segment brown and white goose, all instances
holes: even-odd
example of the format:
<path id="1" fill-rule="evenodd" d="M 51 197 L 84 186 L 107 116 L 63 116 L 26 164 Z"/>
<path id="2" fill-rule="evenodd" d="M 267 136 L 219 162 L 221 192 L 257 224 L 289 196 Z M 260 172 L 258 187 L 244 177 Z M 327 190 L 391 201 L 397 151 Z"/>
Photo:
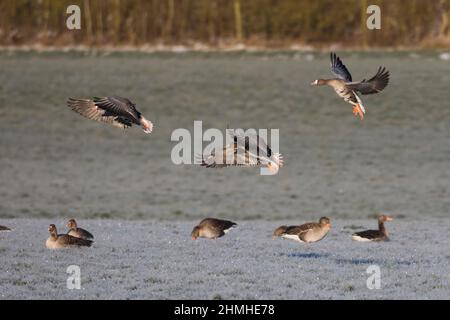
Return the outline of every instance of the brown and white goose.
<path id="1" fill-rule="evenodd" d="M 388 233 L 384 225 L 384 222 L 388 221 L 392 221 L 394 219 L 390 216 L 384 215 L 380 215 L 378 219 L 378 230 L 367 230 L 355 233 L 352 235 L 352 239 L 356 241 L 387 241 L 389 240 Z"/>
<path id="2" fill-rule="evenodd" d="M 191 234 L 192 239 L 195 240 L 200 237 L 211 239 L 216 239 L 224 235 L 237 226 L 237 224 L 231 221 L 212 218 L 205 218 L 198 224 L 200 225 L 195 226 Z"/>
<path id="3" fill-rule="evenodd" d="M 5 226 L 0 225 L 0 231 L 11 231 L 11 229 Z"/>
<path id="4" fill-rule="evenodd" d="M 75 237 L 65 234 L 57 234 L 57 230 L 55 225 L 51 224 L 48 229 L 50 236 L 46 241 L 46 247 L 49 249 L 59 249 L 69 247 L 92 246 L 93 241 L 83 239 Z"/>
<path id="5" fill-rule="evenodd" d="M 94 237 L 91 233 L 86 230 L 82 228 L 79 228 L 75 219 L 74 220 L 73 218 L 68 221 L 67 226 L 69 229 L 68 233 L 67 234 L 75 237 L 84 239 L 88 240 L 92 240 L 95 238 Z"/>
<path id="6" fill-rule="evenodd" d="M 110 97 L 95 97 L 91 99 L 79 99 L 69 98 L 67 104 L 72 110 L 89 119 L 110 124 L 117 127 L 124 128 L 130 127 L 134 124 L 141 125 L 145 133 L 151 133 L 153 129 L 153 125 L 151 121 L 148 120 L 136 109 L 136 105 L 132 102 L 129 99 L 117 96 L 112 96 Z"/>
<path id="7" fill-rule="evenodd" d="M 388 84 L 390 75 L 386 68 L 380 66 L 376 74 L 368 80 L 365 79 L 358 82 L 353 82 L 351 74 L 341 60 L 333 51 L 330 55 L 331 61 L 331 66 L 332 72 L 338 77 L 331 79 L 319 79 L 312 82 L 311 85 L 318 86 L 327 85 L 333 88 L 337 94 L 347 102 L 353 105 L 353 114 L 363 120 L 365 112 L 365 109 L 360 98 L 357 93 L 358 92 L 364 95 L 378 93 L 384 89 Z"/>
<path id="8" fill-rule="evenodd" d="M 232 166 L 257 167 L 266 167 L 273 173 L 277 173 L 279 169 L 283 166 L 283 156 L 279 153 L 274 153 L 270 147 L 267 144 L 263 137 L 255 133 L 247 133 L 242 130 L 229 130 L 228 133 L 233 139 L 233 143 L 227 145 L 222 149 L 213 151 L 211 154 L 203 156 L 201 165 L 210 168 L 220 168 Z"/>
<path id="9" fill-rule="evenodd" d="M 306 243 L 315 242 L 322 240 L 327 234 L 331 228 L 331 223 L 329 218 L 325 217 L 321 217 L 318 223 L 314 222 L 306 223 L 299 226 L 281 226 L 276 229 L 273 233 L 273 237 L 280 237 Z"/>

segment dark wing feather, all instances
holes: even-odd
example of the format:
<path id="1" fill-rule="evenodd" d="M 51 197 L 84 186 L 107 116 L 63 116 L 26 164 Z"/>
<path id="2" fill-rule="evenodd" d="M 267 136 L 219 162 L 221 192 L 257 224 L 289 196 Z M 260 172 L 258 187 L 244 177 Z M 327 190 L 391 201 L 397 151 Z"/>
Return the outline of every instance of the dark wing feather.
<path id="1" fill-rule="evenodd" d="M 58 235 L 58 240 L 63 242 L 65 245 L 76 246 L 88 246 L 90 247 L 93 243 L 93 241 L 75 237 L 65 234 L 61 235 Z"/>
<path id="2" fill-rule="evenodd" d="M 367 230 L 359 232 L 358 232 L 353 235 L 355 235 L 363 238 L 370 239 L 377 239 L 382 237 L 383 236 L 379 230 Z"/>
<path id="3" fill-rule="evenodd" d="M 77 230 L 84 239 L 90 240 L 94 239 L 94 237 L 90 232 L 86 230 L 81 228 L 77 228 Z"/>
<path id="4" fill-rule="evenodd" d="M 121 117 L 111 112 L 97 106 L 92 100 L 86 99 L 77 99 L 69 98 L 67 104 L 72 110 L 89 119 L 110 124 L 114 126 L 122 128 L 126 127 L 130 127 L 133 123 L 127 118 Z"/>
<path id="5" fill-rule="evenodd" d="M 338 78 L 347 81 L 345 82 L 350 82 L 352 81 L 352 77 L 346 66 L 342 63 L 341 59 L 333 52 L 331 52 L 330 55 L 331 63 L 331 67 L 333 74 L 335 74 Z"/>
<path id="6" fill-rule="evenodd" d="M 136 109 L 134 104 L 128 99 L 116 96 L 110 97 L 100 97 L 102 98 L 94 97 L 93 100 L 95 105 L 113 115 L 120 116 L 120 117 L 128 119 L 134 123 L 139 124 L 141 116 L 140 112 Z"/>
<path id="7" fill-rule="evenodd" d="M 366 95 L 367 94 L 373 94 L 377 93 L 381 91 L 388 85 L 389 81 L 389 77 L 390 75 L 388 70 L 383 67 L 379 67 L 379 68 L 375 76 L 374 76 L 368 80 L 363 80 L 360 82 L 345 84 L 354 91 L 358 91 L 362 94 Z"/>
<path id="8" fill-rule="evenodd" d="M 11 231 L 11 229 L 5 226 L 1 226 L 0 224 L 0 231 Z"/>
<path id="9" fill-rule="evenodd" d="M 311 229 L 315 225 L 312 223 L 308 223 L 298 226 L 289 226 L 285 232 L 285 234 L 296 235 L 298 235 L 307 231 Z"/>
<path id="10" fill-rule="evenodd" d="M 208 219 L 204 219 L 199 225 L 206 224 L 215 229 L 219 231 L 227 230 L 228 229 L 232 227 L 237 225 L 237 224 L 231 221 L 218 219 L 210 218 L 206 218 Z"/>

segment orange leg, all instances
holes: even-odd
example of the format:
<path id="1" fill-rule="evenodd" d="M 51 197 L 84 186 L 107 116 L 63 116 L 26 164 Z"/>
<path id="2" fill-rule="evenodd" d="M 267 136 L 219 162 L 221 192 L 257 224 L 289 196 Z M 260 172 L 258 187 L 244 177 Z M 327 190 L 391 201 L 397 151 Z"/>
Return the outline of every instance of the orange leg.
<path id="1" fill-rule="evenodd" d="M 354 116 L 359 116 L 361 121 L 362 119 L 363 121 L 364 115 L 364 114 L 359 104 L 353 106 L 353 112 Z"/>

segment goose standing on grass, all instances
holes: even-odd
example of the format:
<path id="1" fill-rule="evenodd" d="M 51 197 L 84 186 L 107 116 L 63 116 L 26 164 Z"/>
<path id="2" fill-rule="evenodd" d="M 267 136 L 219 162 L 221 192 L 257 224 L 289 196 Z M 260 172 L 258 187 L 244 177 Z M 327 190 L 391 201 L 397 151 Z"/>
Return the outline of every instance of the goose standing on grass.
<path id="1" fill-rule="evenodd" d="M 5 226 L 0 225 L 0 231 L 11 231 L 11 229 Z"/>
<path id="2" fill-rule="evenodd" d="M 55 225 L 51 224 L 48 229 L 50 236 L 46 241 L 46 247 L 49 249 L 59 249 L 69 247 L 75 247 L 88 246 L 88 247 L 92 245 L 93 241 L 83 239 L 75 237 L 65 234 L 57 234 L 57 230 Z"/>
<path id="3" fill-rule="evenodd" d="M 322 240 L 327 234 L 331 228 L 331 223 L 329 218 L 325 217 L 321 217 L 318 223 L 314 222 L 306 223 L 299 226 L 281 226 L 276 229 L 273 233 L 273 237 L 280 237 L 306 243 L 315 242 Z"/>
<path id="4" fill-rule="evenodd" d="M 350 73 L 339 57 L 338 58 L 334 52 L 330 53 L 331 65 L 332 72 L 338 77 L 333 79 L 319 79 L 312 82 L 311 85 L 317 86 L 326 85 L 331 86 L 339 96 L 349 103 L 353 105 L 353 114 L 363 120 L 365 112 L 365 108 L 362 103 L 362 101 L 356 92 L 358 92 L 364 95 L 379 93 L 388 85 L 390 73 L 385 68 L 380 66 L 376 74 L 368 80 L 365 79 L 358 82 L 352 82 L 352 77 Z"/>
<path id="5" fill-rule="evenodd" d="M 209 168 L 220 168 L 232 166 L 257 167 L 266 167 L 272 172 L 276 173 L 283 165 L 283 156 L 279 153 L 274 153 L 261 136 L 255 133 L 246 133 L 242 130 L 229 130 L 228 132 L 233 138 L 233 143 L 226 146 L 222 149 L 213 151 L 210 155 L 204 155 L 202 158 L 202 166 Z"/>
<path id="6" fill-rule="evenodd" d="M 75 219 L 74 220 L 73 218 L 69 220 L 67 224 L 67 228 L 69 228 L 68 235 L 88 240 L 92 240 L 95 238 L 94 237 L 91 233 L 86 230 L 82 228 L 79 228 Z"/>
<path id="7" fill-rule="evenodd" d="M 388 233 L 384 225 L 385 221 L 391 221 L 394 219 L 390 216 L 384 215 L 380 215 L 378 219 L 378 230 L 368 230 L 355 233 L 352 235 L 352 239 L 356 241 L 387 241 L 389 240 Z"/>
<path id="8" fill-rule="evenodd" d="M 216 239 L 224 235 L 237 226 L 237 224 L 231 221 L 212 218 L 205 218 L 198 224 L 200 225 L 195 226 L 191 234 L 192 240 L 196 240 L 199 236 L 200 237 L 211 239 Z"/>
<path id="9" fill-rule="evenodd" d="M 151 121 L 147 120 L 136 108 L 135 104 L 128 99 L 116 96 L 112 96 L 110 97 L 95 97 L 91 99 L 79 99 L 69 98 L 67 104 L 72 110 L 89 119 L 110 124 L 117 127 L 124 128 L 124 129 L 130 127 L 134 124 L 141 125 L 145 133 L 151 133 L 153 129 L 153 125 Z"/>

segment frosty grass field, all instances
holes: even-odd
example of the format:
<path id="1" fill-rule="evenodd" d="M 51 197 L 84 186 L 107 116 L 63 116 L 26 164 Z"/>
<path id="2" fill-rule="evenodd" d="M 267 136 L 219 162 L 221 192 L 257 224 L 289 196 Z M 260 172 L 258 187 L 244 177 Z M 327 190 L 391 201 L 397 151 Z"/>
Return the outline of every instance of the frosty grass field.
<path id="1" fill-rule="evenodd" d="M 439 58 L 439 52 L 396 53 L 341 53 L 356 79 L 374 73 L 380 64 L 391 70 L 391 83 L 382 94 L 365 98 L 367 114 L 363 123 L 353 117 L 350 106 L 336 98 L 331 89 L 309 87 L 311 80 L 330 75 L 327 53 L 190 53 L 178 54 L 100 53 L 2 53 L 0 57 L 0 224 L 14 228 L 14 232 L 0 233 L 0 299 L 104 298 L 109 299 L 165 298 L 206 299 L 333 299 L 378 298 L 387 299 L 450 298 L 450 187 L 450 115 L 449 102 L 450 62 Z M 171 133 L 176 128 L 192 128 L 194 120 L 202 120 L 204 128 L 280 128 L 280 152 L 284 155 L 285 166 L 277 176 L 260 176 L 258 170 L 234 168 L 211 170 L 190 165 L 176 166 L 170 161 Z M 123 131 L 81 118 L 65 106 L 67 97 L 87 97 L 113 94 L 130 97 L 144 114 L 155 123 L 154 133 L 145 136 L 139 128 Z M 61 232 L 65 232 L 64 224 L 69 217 L 77 217 L 81 226 L 94 233 L 96 240 L 93 248 L 55 251 L 45 249 L 48 223 L 55 223 Z M 271 231 L 280 224 L 294 224 L 316 220 L 321 216 L 330 216 L 333 228 L 323 241 L 309 245 L 271 238 Z M 235 220 L 240 227 L 217 241 L 191 240 L 189 234 L 195 224 L 206 215 Z M 375 216 L 380 213 L 390 214 L 396 219 L 386 225 L 393 240 L 385 243 L 355 243 L 350 240 L 351 232 L 376 227 Z M 81 266 L 82 290 L 66 289 L 67 267 L 73 264 Z M 381 272 L 381 289 L 369 290 L 366 285 L 369 265 L 379 265 Z"/>

